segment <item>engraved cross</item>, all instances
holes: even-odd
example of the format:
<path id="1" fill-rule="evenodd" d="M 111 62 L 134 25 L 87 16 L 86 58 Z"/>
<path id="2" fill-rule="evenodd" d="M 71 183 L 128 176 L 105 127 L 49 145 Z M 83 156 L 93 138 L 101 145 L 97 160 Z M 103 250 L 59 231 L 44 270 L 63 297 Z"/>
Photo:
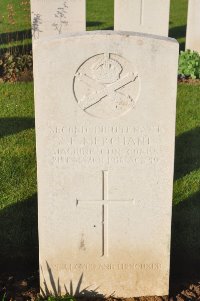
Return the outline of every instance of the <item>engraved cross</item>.
<path id="1" fill-rule="evenodd" d="M 140 0 L 140 25 L 143 25 L 143 19 L 144 5 L 144 0 Z"/>
<path id="2" fill-rule="evenodd" d="M 108 244 L 109 236 L 108 226 L 109 224 L 109 205 L 115 204 L 118 203 L 130 203 L 134 204 L 134 200 L 133 199 L 119 200 L 113 200 L 109 199 L 108 194 L 108 171 L 102 171 L 102 199 L 100 200 L 76 200 L 76 206 L 77 206 L 81 203 L 95 204 L 95 205 L 99 203 L 102 205 L 102 256 L 108 256 L 108 248 L 109 242 Z"/>

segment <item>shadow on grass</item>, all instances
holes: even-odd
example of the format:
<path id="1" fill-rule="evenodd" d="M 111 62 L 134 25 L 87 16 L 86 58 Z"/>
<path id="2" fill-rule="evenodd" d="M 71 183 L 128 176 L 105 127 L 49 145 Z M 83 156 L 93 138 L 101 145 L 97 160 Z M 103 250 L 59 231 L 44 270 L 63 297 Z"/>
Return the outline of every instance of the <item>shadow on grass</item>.
<path id="1" fill-rule="evenodd" d="M 200 280 L 200 191 L 189 198 L 184 200 L 180 203 L 173 207 L 172 228 L 171 256 L 171 286 L 173 286 L 174 279 L 178 279 L 179 283 L 182 279 L 189 282 L 195 279 Z"/>
<path id="2" fill-rule="evenodd" d="M 53 272 L 47 261 L 46 264 L 46 271 L 45 276 L 47 273 L 47 278 L 45 278 L 43 269 L 40 267 L 41 271 L 41 275 L 43 283 L 43 287 L 40 287 L 41 292 L 43 297 L 52 296 L 50 295 L 59 296 L 65 293 L 66 295 L 70 294 L 68 295 L 79 297 L 86 297 L 99 298 L 103 299 L 104 295 L 100 293 L 98 293 L 98 286 L 96 289 L 92 290 L 89 289 L 89 286 L 83 289 L 81 289 L 82 284 L 83 280 L 83 273 L 81 274 L 79 279 L 76 285 L 77 286 L 75 286 L 71 279 L 68 283 L 64 284 L 63 288 L 62 289 L 60 283 L 59 278 L 55 279 Z M 69 289 L 67 288 L 69 285 Z"/>
<path id="3" fill-rule="evenodd" d="M 100 26 L 104 23 L 102 22 L 87 22 L 87 31 L 93 31 L 92 27 L 99 26 Z M 109 26 L 111 27 L 107 27 L 102 29 L 94 29 L 97 30 L 112 30 L 115 28 L 113 26 Z"/>
<path id="4" fill-rule="evenodd" d="M 38 268 L 38 234 L 37 227 L 38 229 L 37 212 L 37 195 L 35 194 L 27 199 L 8 206 L 0 210 L 0 240 L 1 244 L 0 251 L 0 271 L 7 272 L 16 272 L 16 270 L 19 274 L 24 271 L 29 270 L 36 271 Z"/>
<path id="5" fill-rule="evenodd" d="M 200 280 L 200 207 L 200 190 L 188 198 L 181 200 L 178 204 L 173 206 L 172 219 L 172 229 L 171 252 L 171 290 L 174 290 L 174 283 L 189 282 L 195 279 Z M 200 129 L 199 127 L 179 135 L 176 139 L 175 166 L 175 180 L 180 179 L 191 172 L 200 169 L 200 157 L 199 153 L 200 147 Z"/>
<path id="6" fill-rule="evenodd" d="M 8 52 L 8 53 L 15 54 L 15 53 L 20 54 L 30 54 L 32 51 L 32 43 L 26 43 L 22 45 L 11 46 L 13 45 L 7 45 L 6 47 L 0 48 L 0 55 L 2 55 Z"/>
<path id="7" fill-rule="evenodd" d="M 169 29 L 169 37 L 175 38 L 176 39 L 185 38 L 186 36 L 186 25 L 182 25 L 184 26 L 180 26 L 174 27 Z M 185 49 L 185 42 L 183 42 L 179 44 L 180 46 L 180 51 L 184 51 Z"/>
<path id="8" fill-rule="evenodd" d="M 0 55 L 2 55 L 7 52 L 12 53 L 18 53 L 23 54 L 30 53 L 32 50 L 32 42 L 28 43 L 24 41 L 32 38 L 32 36 L 31 29 L 27 30 L 19 31 L 13 32 L 9 32 L 0 34 L 0 45 L 4 45 L 2 46 L 4 47 L 0 48 Z M 18 41 L 19 43 L 19 45 L 14 45 L 12 44 L 17 44 Z"/>
<path id="9" fill-rule="evenodd" d="M 2 138 L 6 136 L 18 133 L 24 130 L 34 128 L 35 126 L 35 122 L 34 118 L 18 117 L 15 117 L 11 118 L 0 118 L 0 138 Z"/>
<path id="10" fill-rule="evenodd" d="M 87 22 L 86 26 L 89 27 L 94 27 L 99 26 L 103 24 L 103 22 L 95 21 L 87 21 Z"/>
<path id="11" fill-rule="evenodd" d="M 111 26 L 104 29 L 105 30 L 114 30 L 114 26 Z"/>
<path id="12" fill-rule="evenodd" d="M 0 43 L 2 44 L 6 44 L 18 41 L 23 41 L 25 39 L 31 39 L 32 37 L 31 29 L 26 30 L 13 32 L 1 33 L 0 36 Z"/>
<path id="13" fill-rule="evenodd" d="M 179 51 L 185 51 L 185 42 L 181 42 L 183 43 L 179 43 Z"/>
<path id="14" fill-rule="evenodd" d="M 174 176 L 175 180 L 176 180 L 182 177 L 191 172 L 200 168 L 200 127 L 199 127 L 184 133 L 176 137 L 175 154 L 175 174 Z"/>
<path id="15" fill-rule="evenodd" d="M 186 36 L 186 25 L 182 25 L 184 26 L 180 26 L 174 27 L 169 29 L 169 36 L 176 39 L 183 38 Z"/>

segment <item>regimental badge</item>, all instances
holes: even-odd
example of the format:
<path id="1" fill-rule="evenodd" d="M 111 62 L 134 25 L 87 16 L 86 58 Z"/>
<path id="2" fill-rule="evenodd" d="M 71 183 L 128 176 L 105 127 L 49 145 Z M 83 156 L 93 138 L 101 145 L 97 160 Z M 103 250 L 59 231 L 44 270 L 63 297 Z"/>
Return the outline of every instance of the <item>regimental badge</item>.
<path id="1" fill-rule="evenodd" d="M 139 76 L 136 70 L 133 69 L 132 64 L 120 56 L 115 54 L 107 53 L 103 53 L 92 57 L 85 61 L 78 69 L 74 78 L 74 92 L 77 103 L 85 112 L 96 117 L 103 118 L 115 118 L 125 114 L 130 110 L 135 107 L 138 98 L 140 83 Z"/>

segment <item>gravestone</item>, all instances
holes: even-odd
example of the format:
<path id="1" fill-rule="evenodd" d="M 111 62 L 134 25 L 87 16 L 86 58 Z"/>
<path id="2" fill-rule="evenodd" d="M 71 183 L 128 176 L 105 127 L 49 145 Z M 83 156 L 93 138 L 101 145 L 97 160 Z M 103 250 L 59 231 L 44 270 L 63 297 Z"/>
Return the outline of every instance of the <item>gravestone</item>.
<path id="1" fill-rule="evenodd" d="M 187 25 L 186 44 L 186 49 L 189 49 L 195 51 L 200 52 L 200 1 L 198 0 L 189 0 L 188 13 Z"/>
<path id="2" fill-rule="evenodd" d="M 115 24 L 114 26 L 115 30 L 132 31 L 136 32 L 140 32 L 164 36 L 168 36 L 169 22 L 170 0 L 115 0 Z"/>
<path id="3" fill-rule="evenodd" d="M 34 45 L 34 73 L 37 152 L 40 265 L 41 289 L 65 294 L 66 290 L 89 296 L 109 295 L 115 292 L 115 296 L 122 297 L 153 295 L 167 295 L 169 283 L 170 241 L 173 177 L 175 122 L 178 51 L 178 45 L 173 39 L 132 33 L 126 34 L 118 32 L 103 31 L 99 32 L 68 34 L 60 38 L 36 41 Z"/>
<path id="4" fill-rule="evenodd" d="M 85 31 L 86 27 L 86 15 L 85 0 L 31 0 L 31 7 L 32 29 L 32 36 L 34 41 L 40 38 L 62 34 L 68 32 Z"/>

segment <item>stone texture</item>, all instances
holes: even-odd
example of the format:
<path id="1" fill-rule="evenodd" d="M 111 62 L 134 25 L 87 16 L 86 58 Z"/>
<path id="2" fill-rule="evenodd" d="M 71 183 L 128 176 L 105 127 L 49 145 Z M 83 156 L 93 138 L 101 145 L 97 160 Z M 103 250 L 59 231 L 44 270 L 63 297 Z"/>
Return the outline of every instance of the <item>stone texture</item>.
<path id="1" fill-rule="evenodd" d="M 187 27 L 186 42 L 186 49 L 189 49 L 200 52 L 200 1 L 198 0 L 189 0 L 188 13 Z"/>
<path id="2" fill-rule="evenodd" d="M 61 38 L 44 40 L 34 43 L 35 112 L 36 116 L 39 228 L 41 286 L 44 291 L 46 286 L 51 291 L 60 291 L 65 294 L 65 287 L 90 296 L 113 293 L 119 297 L 125 297 L 168 294 L 172 197 L 174 154 L 175 120 L 178 50 L 178 44 L 171 39 L 132 33 L 128 34 L 116 32 L 103 31 L 87 33 L 66 35 Z"/>
<path id="3" fill-rule="evenodd" d="M 136 32 L 140 32 L 164 36 L 168 36 L 169 22 L 170 0 L 115 0 L 115 30 L 132 31 Z"/>
<path id="4" fill-rule="evenodd" d="M 32 29 L 32 35 L 34 40 L 44 37 L 53 36 L 61 34 L 68 32 L 85 31 L 86 27 L 86 10 L 85 6 L 86 6 L 85 0 L 31 0 L 31 7 Z"/>

